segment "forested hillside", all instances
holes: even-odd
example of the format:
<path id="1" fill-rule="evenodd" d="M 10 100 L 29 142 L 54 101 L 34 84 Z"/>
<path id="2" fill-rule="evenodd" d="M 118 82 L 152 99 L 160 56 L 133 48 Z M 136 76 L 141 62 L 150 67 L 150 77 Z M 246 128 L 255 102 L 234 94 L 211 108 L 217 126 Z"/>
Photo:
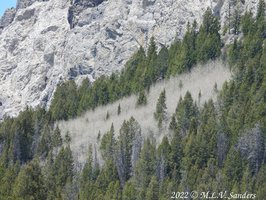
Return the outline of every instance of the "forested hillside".
<path id="1" fill-rule="evenodd" d="M 0 125 L 0 199 L 74 199 L 109 200 L 113 199 L 126 200 L 163 200 L 180 197 L 173 195 L 174 192 L 184 192 L 184 198 L 192 199 L 190 192 L 219 192 L 228 191 L 232 194 L 244 194 L 246 191 L 256 195 L 255 199 L 261 200 L 265 199 L 266 191 L 266 54 L 266 33 L 265 2 L 261 0 L 256 17 L 250 12 L 232 19 L 234 26 L 229 30 L 220 30 L 219 19 L 212 15 L 211 10 L 207 10 L 204 16 L 202 25 L 195 23 L 189 24 L 183 41 L 174 41 L 170 48 L 162 47 L 158 53 L 155 41 L 152 39 L 146 53 L 142 47 L 129 61 L 122 72 L 101 78 L 92 83 L 87 80 L 79 87 L 72 81 L 66 82 L 58 87 L 49 110 L 28 108 L 16 118 L 6 118 Z M 86 164 L 75 163 L 70 146 L 72 138 L 67 133 L 63 138 L 56 124 L 58 120 L 73 118 L 82 114 L 87 110 L 93 110 L 100 106 L 109 104 L 132 94 L 138 95 L 137 106 L 147 106 L 147 95 L 154 83 L 188 71 L 199 64 L 218 59 L 222 59 L 230 64 L 233 75 L 232 80 L 224 83 L 222 89 L 217 92 L 217 101 L 209 100 L 200 106 L 188 91 L 177 103 L 162 140 L 158 145 L 154 136 L 144 137 L 138 121 L 132 117 L 125 120 L 117 133 L 112 125 L 106 133 L 99 134 L 98 141 L 101 149 L 98 153 L 92 144 L 86 154 Z M 166 92 L 162 89 L 152 114 L 158 127 L 162 126 L 166 119 Z M 235 40 L 228 45 L 220 33 L 229 35 Z M 123 112 L 123 108 L 118 105 L 117 116 Z M 98 161 L 99 152 L 104 162 Z M 106 120 L 111 116 L 107 111 Z M 183 87 L 181 82 L 176 89 Z"/>
<path id="2" fill-rule="evenodd" d="M 69 134 L 71 138 L 71 149 L 75 160 L 78 160 L 83 163 L 86 159 L 86 153 L 90 144 L 94 144 L 96 149 L 99 150 L 100 142 L 97 138 L 107 132 L 113 124 L 116 138 L 119 134 L 119 130 L 125 120 L 129 120 L 132 116 L 139 123 L 143 137 L 148 137 L 151 135 L 156 138 L 157 143 L 161 141 L 164 136 L 168 133 L 169 124 L 172 116 L 175 112 L 178 101 L 186 95 L 188 90 L 194 100 L 195 104 L 199 107 L 203 106 L 205 102 L 212 98 L 216 105 L 217 103 L 217 95 L 222 86 L 225 81 L 229 81 L 231 77 L 230 68 L 222 62 L 224 61 L 216 60 L 200 65 L 194 66 L 191 71 L 174 76 L 168 79 L 159 80 L 150 87 L 149 91 L 139 94 L 133 94 L 128 97 L 124 97 L 112 103 L 105 105 L 96 107 L 94 110 L 89 110 L 75 118 L 66 120 L 61 120 L 56 123 L 61 131 L 62 137 L 67 134 Z M 160 93 L 165 90 L 165 102 L 163 120 L 162 119 L 162 115 L 158 113 L 156 118 L 154 117 Z M 141 102 L 146 105 L 140 105 Z M 157 110 L 161 110 L 159 106 Z M 160 122 L 160 126 L 158 126 L 159 120 Z"/>

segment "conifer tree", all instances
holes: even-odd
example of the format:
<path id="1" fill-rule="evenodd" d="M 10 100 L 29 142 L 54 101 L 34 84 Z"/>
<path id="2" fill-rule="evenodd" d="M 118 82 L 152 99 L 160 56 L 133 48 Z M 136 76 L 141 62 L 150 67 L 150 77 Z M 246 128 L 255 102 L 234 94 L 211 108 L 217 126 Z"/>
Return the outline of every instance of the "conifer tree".
<path id="1" fill-rule="evenodd" d="M 73 159 L 72 152 L 69 145 L 65 146 L 67 147 L 62 147 L 57 156 L 55 159 L 54 166 L 54 171 L 56 175 L 56 185 L 60 191 L 65 185 L 69 180 L 70 182 L 73 180 L 74 172 Z"/>
<path id="2" fill-rule="evenodd" d="M 159 187 L 158 182 L 156 178 L 156 177 L 153 176 L 151 179 L 151 180 L 148 187 L 146 197 L 145 199 L 150 200 L 159 200 Z"/>
<path id="3" fill-rule="evenodd" d="M 172 157 L 171 159 L 171 146 L 167 137 L 165 136 L 162 141 L 157 150 L 157 176 L 158 180 L 160 183 L 164 181 L 167 177 L 170 177 Z"/>
<path id="4" fill-rule="evenodd" d="M 155 174 L 156 168 L 156 155 L 155 153 L 156 149 L 154 141 L 151 141 L 149 138 L 145 141 L 144 142 L 143 147 L 140 154 L 140 159 L 139 159 L 135 168 L 135 174 L 134 178 L 138 187 L 138 188 L 140 191 L 140 196 L 143 196 L 143 191 L 145 195 L 145 188 L 148 187 L 150 180 L 153 174 Z"/>
<path id="5" fill-rule="evenodd" d="M 137 101 L 137 106 L 146 105 L 147 103 L 147 98 L 146 94 L 144 90 L 141 90 L 139 93 L 139 95 Z"/>
<path id="6" fill-rule="evenodd" d="M 118 105 L 117 114 L 120 115 L 121 113 L 121 108 L 120 104 Z"/>
<path id="7" fill-rule="evenodd" d="M 178 105 L 176 109 L 177 122 L 178 126 L 178 130 L 182 135 L 186 133 L 191 125 L 192 120 L 197 117 L 198 113 L 198 111 L 197 106 L 193 104 L 193 100 L 191 94 L 188 92 L 185 94 L 184 101 L 181 97 L 178 103 Z"/>
<path id="8" fill-rule="evenodd" d="M 246 12 L 242 18 L 241 23 L 242 31 L 245 36 L 246 36 L 251 33 L 254 33 L 255 31 L 254 20 L 251 12 Z"/>
<path id="9" fill-rule="evenodd" d="M 74 81 L 71 81 L 64 83 L 61 85 L 59 85 L 54 95 L 53 102 L 52 100 L 51 106 L 51 110 L 50 108 L 52 118 L 53 120 L 68 119 L 68 118 L 76 116 L 78 107 L 78 99 L 77 86 Z"/>
<path id="10" fill-rule="evenodd" d="M 51 132 L 50 127 L 46 124 L 43 128 L 42 133 L 42 137 L 41 135 L 40 141 L 38 146 L 37 151 L 39 154 L 40 155 L 45 157 L 49 154 L 48 153 L 52 147 L 52 143 Z"/>
<path id="11" fill-rule="evenodd" d="M 108 120 L 110 117 L 109 111 L 107 111 L 106 115 L 105 120 Z"/>
<path id="12" fill-rule="evenodd" d="M 114 155 L 114 151 L 116 143 L 116 141 L 114 137 L 114 127 L 112 123 L 110 130 L 107 133 L 102 136 L 100 148 L 102 155 L 105 160 L 110 159 L 112 160 Z"/>
<path id="13" fill-rule="evenodd" d="M 88 93 L 90 92 L 91 88 L 91 84 L 89 79 L 87 78 L 85 78 L 82 82 L 81 86 L 78 89 L 78 95 L 79 101 L 77 113 L 80 114 L 82 113 L 90 107 L 89 102 L 90 102 Z"/>
<path id="14" fill-rule="evenodd" d="M 133 167 L 138 159 L 141 146 L 137 141 L 140 135 L 141 135 L 141 131 L 139 123 L 132 117 L 131 117 L 129 121 L 124 121 L 120 130 L 120 136 L 119 134 L 116 150 L 116 163 L 118 170 L 119 177 L 122 185 L 124 185 L 127 180 L 132 176 L 133 172 Z"/>
<path id="15" fill-rule="evenodd" d="M 158 99 L 156 106 L 156 111 L 154 113 L 154 117 L 158 122 L 158 127 L 161 128 L 162 126 L 163 121 L 165 120 L 167 116 L 166 109 L 167 109 L 166 102 L 166 95 L 165 88 L 161 93 Z"/>
<path id="16" fill-rule="evenodd" d="M 44 180 L 38 160 L 33 160 L 22 168 L 15 182 L 13 191 L 13 195 L 14 199 L 36 199 L 45 200 L 46 198 L 46 188 L 44 188 Z"/>
<path id="17" fill-rule="evenodd" d="M 156 59 L 154 69 L 155 67 L 154 72 L 152 76 L 153 76 L 153 82 L 164 79 L 165 78 L 168 67 L 168 63 L 169 55 L 168 50 L 164 45 L 158 54 L 158 55 Z"/>
<path id="18" fill-rule="evenodd" d="M 153 37 L 151 37 L 150 42 L 148 49 L 147 56 L 148 61 L 151 65 L 155 60 L 157 55 L 157 47 L 155 42 L 155 38 Z"/>
<path id="19" fill-rule="evenodd" d="M 20 166 L 18 162 L 7 167 L 1 160 L 0 163 L 0 186 L 1 184 L 0 191 L 0 199 L 10 199 L 8 198 L 12 197 L 12 192 L 14 192 L 14 190 L 15 182 L 20 171 Z"/>
<path id="20" fill-rule="evenodd" d="M 241 17 L 238 9 L 236 9 L 233 15 L 232 25 L 233 29 L 233 34 L 238 35 L 240 30 Z"/>
<path id="21" fill-rule="evenodd" d="M 143 82 L 143 84 L 145 88 L 149 88 L 156 76 L 156 68 L 157 54 L 157 47 L 155 42 L 155 38 L 153 37 L 151 37 L 150 42 L 147 53 L 146 61 L 146 65 L 144 73 Z"/>
<path id="22" fill-rule="evenodd" d="M 177 129 L 177 124 L 175 114 L 173 114 L 171 118 L 171 121 L 169 125 L 169 130 L 174 131 L 174 133 Z"/>
<path id="23" fill-rule="evenodd" d="M 171 177 L 176 184 L 174 185 L 177 185 L 181 179 L 181 162 L 183 155 L 182 138 L 179 132 L 176 130 L 174 133 L 171 143 L 171 147 L 170 160 Z"/>
<path id="24" fill-rule="evenodd" d="M 52 138 L 52 145 L 53 147 L 57 147 L 61 146 L 63 141 L 61 135 L 60 130 L 58 126 L 59 125 L 57 125 L 53 133 Z"/>
<path id="25" fill-rule="evenodd" d="M 264 0 L 259 0 L 259 3 L 257 13 L 256 19 L 259 20 L 261 18 L 265 18 L 265 11 L 266 7 L 265 2 Z"/>
<path id="26" fill-rule="evenodd" d="M 133 181 L 128 181 L 123 189 L 123 193 L 122 198 L 124 200 L 137 200 L 137 192 L 134 184 Z"/>
<path id="27" fill-rule="evenodd" d="M 91 144 L 89 147 L 88 157 L 85 165 L 82 171 L 81 176 L 79 194 L 81 199 L 91 199 L 91 193 L 93 193 L 94 184 L 97 178 L 98 174 L 99 171 L 97 167 L 96 168 L 93 166 L 98 166 L 93 163 L 97 161 L 94 161 L 93 158 L 93 152 Z"/>
<path id="28" fill-rule="evenodd" d="M 220 24 L 218 18 L 213 15 L 211 10 L 212 9 L 208 8 L 203 17 L 203 23 L 200 28 L 196 43 L 197 59 L 197 60 L 201 62 L 205 62 L 210 59 L 214 59 L 220 56 L 222 43 L 221 45 L 221 40 L 219 32 L 220 28 Z"/>
<path id="29" fill-rule="evenodd" d="M 225 162 L 224 171 L 224 173 L 228 182 L 229 182 L 229 188 L 232 188 L 235 181 L 238 182 L 242 179 L 243 167 L 242 159 L 240 153 L 232 147 L 231 148 L 228 153 L 227 158 Z M 229 181 L 231 180 L 234 180 L 234 181 Z"/>

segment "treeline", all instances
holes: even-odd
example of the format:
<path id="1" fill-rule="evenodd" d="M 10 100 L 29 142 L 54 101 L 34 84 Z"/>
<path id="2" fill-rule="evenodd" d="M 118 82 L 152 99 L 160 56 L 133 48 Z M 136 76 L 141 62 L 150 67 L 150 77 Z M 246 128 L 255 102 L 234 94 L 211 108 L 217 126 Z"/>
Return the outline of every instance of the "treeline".
<path id="1" fill-rule="evenodd" d="M 227 47 L 227 58 L 234 73 L 233 80 L 225 83 L 219 94 L 217 104 L 211 100 L 205 103 L 203 107 L 198 107 L 188 91 L 177 103 L 177 107 L 173 114 L 169 128 L 160 144 L 156 144 L 153 137 L 144 138 L 140 125 L 134 118 L 126 119 L 120 128 L 119 133 L 115 133 L 113 125 L 100 139 L 100 150 L 104 163 L 101 167 L 94 149 L 90 147 L 85 165 L 80 172 L 74 162 L 70 146 L 71 138 L 67 135 L 62 139 L 59 128 L 54 126 L 54 120 L 73 117 L 87 109 L 93 109 L 99 105 L 106 104 L 124 96 L 134 93 L 139 93 L 145 96 L 144 89 L 148 89 L 150 85 L 158 80 L 190 69 L 196 63 L 214 59 L 220 55 L 222 45 L 218 32 L 219 22 L 208 10 L 204 16 L 203 25 L 195 32 L 195 23 L 190 27 L 183 41 L 177 41 L 168 49 L 163 47 L 159 53 L 156 52 L 156 46 L 153 39 L 146 55 L 142 48 L 134 55 L 120 75 L 113 74 L 110 78 L 102 77 L 92 85 L 86 79 L 79 89 L 72 81 L 59 86 L 51 107 L 48 112 L 41 108 L 34 111 L 28 108 L 16 118 L 6 118 L 0 125 L 0 199 L 16 199 L 20 200 L 37 199 L 89 199 L 110 200 L 114 199 L 129 200 L 161 200 L 168 199 L 172 196 L 172 192 L 208 191 L 212 192 L 229 191 L 235 193 L 243 193 L 247 191 L 256 194 L 256 199 L 264 199 L 266 192 L 266 126 L 266 93 L 265 2 L 261 0 L 258 12 L 255 17 L 250 13 L 246 13 L 240 20 L 239 36 L 242 32 L 244 37 L 237 37 L 233 44 Z M 166 97 L 163 90 L 153 111 L 159 127 L 164 121 L 165 103 Z M 195 49 L 185 43 L 192 42 L 191 37 L 195 43 Z M 188 51 L 194 52 L 193 56 L 183 53 Z M 203 41 L 203 34 L 207 37 Z M 164 60 L 162 55 L 167 55 Z"/>
<path id="2" fill-rule="evenodd" d="M 143 97 L 144 90 L 148 90 L 151 85 L 157 81 L 186 71 L 190 71 L 193 66 L 198 63 L 204 63 L 211 59 L 215 59 L 220 56 L 221 52 L 222 44 L 219 32 L 220 30 L 220 24 L 218 18 L 212 15 L 212 12 L 209 8 L 203 16 L 203 23 L 199 28 L 196 21 L 192 25 L 188 24 L 186 33 L 183 40 L 174 42 L 168 50 L 164 45 L 157 53 L 157 47 L 153 37 L 151 40 L 146 54 L 142 46 L 136 53 L 127 63 L 121 73 L 117 74 L 113 73 L 110 77 L 101 76 L 92 85 L 87 78 L 83 81 L 82 85 L 78 88 L 74 81 L 69 81 L 58 86 L 53 99 L 50 110 L 52 119 L 55 120 L 66 119 L 74 117 L 89 109 L 93 109 L 100 105 L 105 105 L 126 96 L 133 94 L 138 94 Z"/>

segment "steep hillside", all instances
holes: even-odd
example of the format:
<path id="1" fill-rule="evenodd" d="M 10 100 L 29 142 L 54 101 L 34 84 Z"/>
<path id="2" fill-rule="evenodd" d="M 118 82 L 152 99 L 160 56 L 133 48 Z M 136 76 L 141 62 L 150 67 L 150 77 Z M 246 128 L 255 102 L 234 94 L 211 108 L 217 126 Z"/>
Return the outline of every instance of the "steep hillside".
<path id="1" fill-rule="evenodd" d="M 95 145 L 99 145 L 97 139 L 99 132 L 102 134 L 106 133 L 110 128 L 112 124 L 114 125 L 115 133 L 119 133 L 119 130 L 124 120 L 127 120 L 133 117 L 139 122 L 142 130 L 142 134 L 148 136 L 151 132 L 158 139 L 157 143 L 168 133 L 168 129 L 171 118 L 177 106 L 180 97 L 184 97 L 186 92 L 189 91 L 198 105 L 201 105 L 210 99 L 216 99 L 218 91 L 215 91 L 215 84 L 217 84 L 217 89 L 219 90 L 225 81 L 230 80 L 231 74 L 229 68 L 220 61 L 215 61 L 204 65 L 195 67 L 192 72 L 177 76 L 170 79 L 162 81 L 152 86 L 147 97 L 147 106 L 136 106 L 137 96 L 128 97 L 109 105 L 97 108 L 93 111 L 88 111 L 82 116 L 72 120 L 58 122 L 63 136 L 68 132 L 71 138 L 71 146 L 74 156 L 78 161 L 83 163 L 86 158 L 86 153 L 90 144 Z M 163 127 L 159 129 L 153 114 L 156 109 L 156 104 L 160 94 L 164 88 L 166 91 L 167 119 L 164 123 Z M 117 114 L 119 103 L 121 108 L 121 114 Z M 106 119 L 107 112 L 110 117 Z M 199 93 L 201 93 L 201 97 L 199 97 Z"/>
<path id="2" fill-rule="evenodd" d="M 163 46 L 159 48 L 152 36 L 146 51 L 141 46 L 126 63 L 121 72 L 97 78 L 93 83 L 86 77 L 79 86 L 72 80 L 60 83 L 57 87 L 49 109 L 39 107 L 35 109 L 28 107 L 16 117 L 6 117 L 0 124 L 0 199 L 77 200 L 144 200 L 197 199 L 202 197 L 220 199 L 249 199 L 264 200 L 266 192 L 266 30 L 266 4 L 264 0 L 260 0 L 256 14 L 247 11 L 242 17 L 236 10 L 233 21 L 226 20 L 226 26 L 221 31 L 220 20 L 215 14 L 222 9 L 207 9 L 203 16 L 202 24 L 193 23 L 187 26 L 187 30 L 182 40 L 173 40 L 169 47 Z M 109 5 L 110 1 L 94 0 L 79 0 L 72 3 L 67 12 L 68 30 L 75 30 L 79 25 L 79 17 L 85 5 L 88 9 Z M 20 0 L 18 6 L 20 12 L 27 10 L 22 16 L 15 14 L 15 19 L 28 18 L 37 9 L 37 5 L 50 5 L 51 1 Z M 141 5 L 146 8 L 155 6 L 154 1 L 150 0 Z M 220 8 L 228 1 L 218 1 L 216 8 Z M 244 0 L 230 2 L 244 5 Z M 3 33 L 9 28 L 12 24 L 5 27 Z M 8 10 L 11 17 L 14 10 Z"/>
<path id="3" fill-rule="evenodd" d="M 28 105 L 34 107 L 38 105 L 49 107 L 54 91 L 58 83 L 70 79 L 78 80 L 88 76 L 92 81 L 102 74 L 109 74 L 114 71 L 121 69 L 129 58 L 141 45 L 146 47 L 150 37 L 154 36 L 157 43 L 163 45 L 168 45 L 176 38 L 182 38 L 185 31 L 187 22 L 192 22 L 195 18 L 200 24 L 202 13 L 210 6 L 215 14 L 221 16 L 221 21 L 226 24 L 226 19 L 238 8 L 241 13 L 250 9 L 254 11 L 257 6 L 258 1 L 240 1 L 236 3 L 230 0 L 222 1 L 196 0 L 179 0 L 175 1 L 155 0 L 136 0 L 90 1 L 74 0 L 76 1 L 56 0 L 18 0 L 17 9 L 8 10 L 1 20 L 0 49 L 0 87 L 1 91 L 0 100 L 0 119 L 5 115 L 15 116 Z"/>

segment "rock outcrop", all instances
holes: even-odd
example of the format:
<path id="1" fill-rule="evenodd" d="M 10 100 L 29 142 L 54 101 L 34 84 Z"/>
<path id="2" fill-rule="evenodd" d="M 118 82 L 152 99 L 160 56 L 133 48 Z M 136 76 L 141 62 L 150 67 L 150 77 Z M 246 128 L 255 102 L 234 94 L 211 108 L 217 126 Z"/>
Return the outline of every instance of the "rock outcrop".
<path id="1" fill-rule="evenodd" d="M 7 9 L 2 17 L 0 21 L 0 29 L 2 29 L 6 27 L 13 22 L 16 12 L 16 9 L 14 8 L 9 8 L 11 9 Z"/>
<path id="2" fill-rule="evenodd" d="M 41 2 L 48 1 L 50 0 L 17 0 L 17 9 L 19 9 L 26 8 L 34 3 L 34 2 L 39 1 Z"/>
<path id="3" fill-rule="evenodd" d="M 5 24 L 0 35 L 0 119 L 5 115 L 16 116 L 20 110 L 24 109 L 26 105 L 35 107 L 39 105 L 48 107 L 58 83 L 69 79 L 80 80 L 86 76 L 93 80 L 103 74 L 109 75 L 113 71 L 120 70 L 140 45 L 146 48 L 150 37 L 154 36 L 159 45 L 168 45 L 176 38 L 182 38 L 188 21 L 192 22 L 195 18 L 200 24 L 202 15 L 208 7 L 212 7 L 215 12 L 222 17 L 223 22 L 228 16 L 228 4 L 231 0 L 220 1 L 200 0 L 85 0 L 71 1 L 67 0 L 18 0 L 17 9 L 7 14 L 1 19 L 1 23 Z M 245 1 L 245 3 L 237 5 L 243 10 L 255 9 L 258 1 Z"/>

